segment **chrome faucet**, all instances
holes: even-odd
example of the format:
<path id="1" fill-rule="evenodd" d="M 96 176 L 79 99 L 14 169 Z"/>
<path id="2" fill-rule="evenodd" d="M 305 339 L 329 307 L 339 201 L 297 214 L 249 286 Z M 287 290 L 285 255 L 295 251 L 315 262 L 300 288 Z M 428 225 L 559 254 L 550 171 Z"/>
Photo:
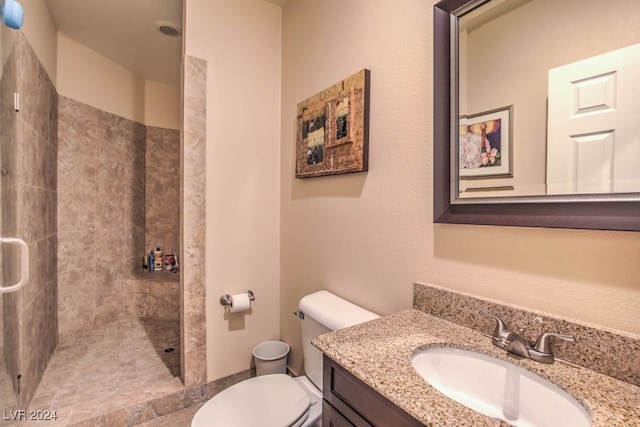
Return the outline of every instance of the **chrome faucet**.
<path id="1" fill-rule="evenodd" d="M 540 335 L 534 345 L 519 333 L 509 330 L 501 319 L 497 316 L 481 310 L 479 314 L 492 318 L 496 321 L 496 326 L 492 338 L 493 345 L 512 353 L 536 361 L 549 364 L 554 363 L 554 357 L 551 345 L 550 338 L 556 337 L 566 341 L 575 342 L 575 337 L 571 335 L 560 334 L 556 333 L 544 333 Z"/>

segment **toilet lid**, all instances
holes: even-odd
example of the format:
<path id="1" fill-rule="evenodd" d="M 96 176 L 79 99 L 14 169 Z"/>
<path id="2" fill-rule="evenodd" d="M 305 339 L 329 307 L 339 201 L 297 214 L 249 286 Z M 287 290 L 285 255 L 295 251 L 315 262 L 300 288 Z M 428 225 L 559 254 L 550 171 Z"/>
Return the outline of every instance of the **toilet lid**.
<path id="1" fill-rule="evenodd" d="M 290 376 L 283 374 L 271 374 L 252 378 L 233 385 L 216 395 L 198 410 L 191 423 L 191 427 L 210 427 L 214 425 L 240 427 L 279 427 L 290 426 L 303 416 L 310 406 L 310 400 L 307 394 Z"/>

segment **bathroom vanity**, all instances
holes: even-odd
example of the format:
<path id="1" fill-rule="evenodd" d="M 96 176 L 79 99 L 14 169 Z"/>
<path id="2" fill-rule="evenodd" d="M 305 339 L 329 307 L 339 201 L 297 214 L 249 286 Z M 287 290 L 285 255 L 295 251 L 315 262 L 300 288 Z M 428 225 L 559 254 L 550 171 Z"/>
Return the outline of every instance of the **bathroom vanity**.
<path id="1" fill-rule="evenodd" d="M 314 339 L 314 344 L 324 352 L 324 383 L 323 426 L 408 426 L 479 425 L 494 426 L 507 425 L 505 422 L 480 414 L 450 399 L 428 384 L 413 368 L 411 360 L 416 351 L 432 347 L 451 347 L 469 350 L 508 361 L 553 383 L 571 395 L 584 407 L 591 418 L 591 425 L 604 427 L 640 425 L 640 386 L 558 360 L 552 364 L 544 364 L 512 355 L 492 345 L 489 331 L 485 334 L 414 309 L 410 309 L 359 325 L 322 335 Z"/>
<path id="2" fill-rule="evenodd" d="M 323 402 L 322 417 L 324 426 L 383 426 L 407 427 L 414 426 L 423 426 L 421 423 L 360 380 L 341 366 L 325 355 L 323 361 Z"/>

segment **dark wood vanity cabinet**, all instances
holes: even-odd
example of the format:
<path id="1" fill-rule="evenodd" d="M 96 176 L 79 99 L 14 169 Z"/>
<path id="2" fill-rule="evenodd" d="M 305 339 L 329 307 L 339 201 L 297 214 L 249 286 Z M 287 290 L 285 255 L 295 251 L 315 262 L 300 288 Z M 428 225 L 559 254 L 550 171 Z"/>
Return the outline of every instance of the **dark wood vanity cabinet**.
<path id="1" fill-rule="evenodd" d="M 341 427 L 345 426 L 366 427 L 396 427 L 423 426 L 423 424 L 408 414 L 346 370 L 324 354 L 323 381 L 323 396 L 322 427 Z"/>

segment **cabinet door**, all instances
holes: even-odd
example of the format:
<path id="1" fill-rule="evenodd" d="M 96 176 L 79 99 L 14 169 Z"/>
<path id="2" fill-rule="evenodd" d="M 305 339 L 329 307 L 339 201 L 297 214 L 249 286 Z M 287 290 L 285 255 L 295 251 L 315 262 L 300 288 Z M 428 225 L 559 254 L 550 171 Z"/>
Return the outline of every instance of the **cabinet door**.
<path id="1" fill-rule="evenodd" d="M 354 427 L 354 425 L 338 411 L 325 400 L 323 398 L 322 421 L 322 427 Z"/>
<path id="2" fill-rule="evenodd" d="M 401 409 L 379 393 L 367 385 L 341 366 L 325 355 L 323 359 L 323 395 L 328 404 L 336 410 L 354 426 L 359 427 L 412 427 L 423 426 L 423 424 Z"/>

